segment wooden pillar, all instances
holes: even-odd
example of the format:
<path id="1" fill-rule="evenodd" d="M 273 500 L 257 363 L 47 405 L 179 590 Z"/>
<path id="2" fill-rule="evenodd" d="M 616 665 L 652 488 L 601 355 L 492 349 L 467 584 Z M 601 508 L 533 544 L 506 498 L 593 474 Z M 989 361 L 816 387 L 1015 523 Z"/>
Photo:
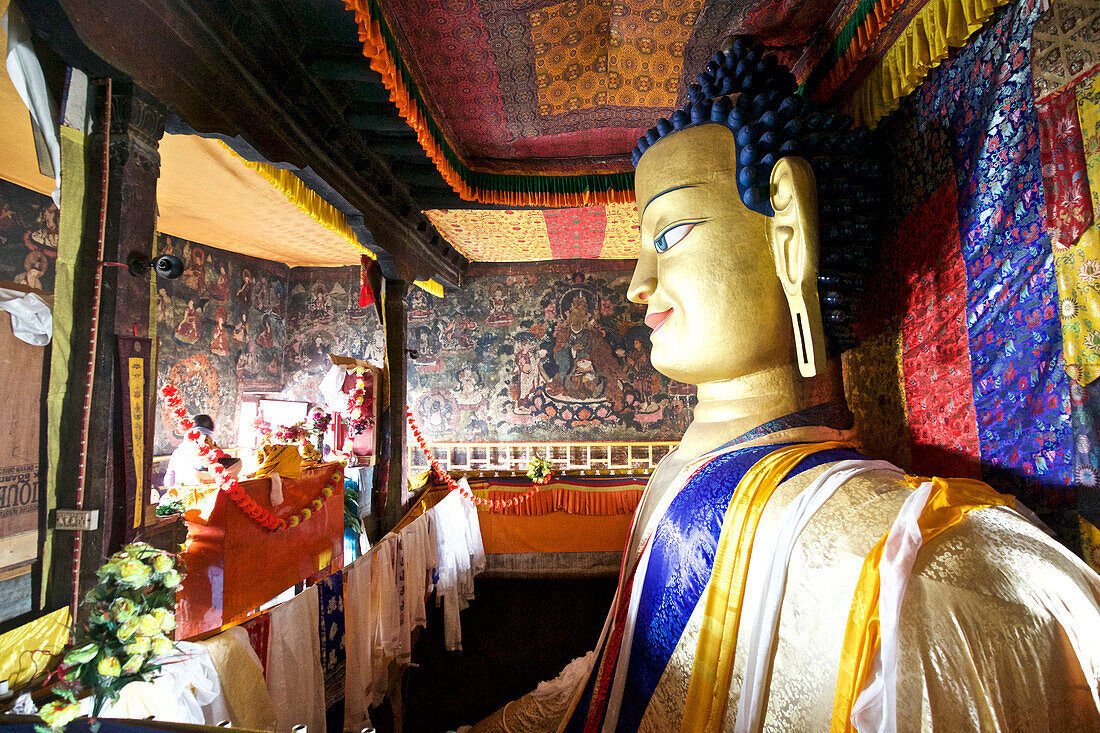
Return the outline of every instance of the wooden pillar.
<path id="1" fill-rule="evenodd" d="M 119 354 L 119 336 L 148 336 L 150 332 L 150 273 L 134 277 L 123 267 L 103 266 L 94 380 L 91 396 L 83 506 L 87 510 L 99 510 L 98 530 L 81 532 L 80 596 L 95 584 L 95 571 L 107 556 L 121 548 L 134 521 L 127 522 L 127 506 L 133 507 L 126 480 L 128 457 L 124 455 L 124 409 L 131 411 L 130 396 L 124 389 Z M 160 163 L 158 142 L 164 132 L 165 110 L 155 99 L 127 80 L 114 80 L 110 100 L 107 194 L 105 205 L 103 262 L 126 262 L 133 258 L 149 259 L 153 254 L 156 217 L 156 187 Z M 94 110 L 93 130 L 86 144 L 85 223 L 76 273 L 76 291 L 81 294 L 74 307 L 74 334 L 68 391 L 74 406 L 81 405 L 86 384 L 89 350 L 87 325 L 93 317 L 93 293 L 101 218 L 104 132 L 107 109 L 106 85 L 99 85 Z M 78 456 L 81 413 L 77 407 L 64 415 L 62 453 L 67 456 L 57 477 L 57 506 L 61 509 L 77 508 Z M 74 532 L 57 530 L 47 593 L 47 605 L 65 605 L 72 593 Z M 144 433 L 139 454 L 146 484 L 152 469 L 151 431 L 147 430 L 154 419 L 156 365 L 150 357 L 145 364 Z"/>
<path id="2" fill-rule="evenodd" d="M 405 481 L 406 442 L 407 356 L 406 348 L 407 333 L 406 296 L 409 287 L 406 281 L 386 279 L 384 283 L 384 321 L 386 341 L 387 389 L 389 408 L 389 445 L 385 501 L 382 516 L 383 535 L 401 519 L 403 509 L 401 500 Z"/>

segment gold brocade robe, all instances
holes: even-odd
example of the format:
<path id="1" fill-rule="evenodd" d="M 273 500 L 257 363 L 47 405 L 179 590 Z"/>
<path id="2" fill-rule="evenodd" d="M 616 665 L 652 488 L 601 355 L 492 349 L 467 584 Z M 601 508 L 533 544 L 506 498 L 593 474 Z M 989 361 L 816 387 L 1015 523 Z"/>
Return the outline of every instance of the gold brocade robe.
<path id="1" fill-rule="evenodd" d="M 920 549 L 901 608 L 897 683 L 898 731 L 1100 731 L 1100 578 L 1074 555 L 1012 509 L 982 508 Z M 848 480 L 816 513 L 796 541 L 782 603 L 763 731 L 827 731 L 832 717 L 837 674 L 853 592 L 865 557 L 891 526 L 910 490 L 897 474 L 873 471 Z M 679 731 L 703 614 L 705 595 L 700 599 L 647 705 L 639 731 Z M 473 730 L 556 731 L 568 710 L 564 696 L 554 701 L 528 695 L 498 711 Z M 783 511 L 828 465 L 807 470 L 781 483 L 763 513 L 756 539 L 776 531 Z M 742 613 L 724 730 L 733 731 L 755 605 L 746 597 Z"/>

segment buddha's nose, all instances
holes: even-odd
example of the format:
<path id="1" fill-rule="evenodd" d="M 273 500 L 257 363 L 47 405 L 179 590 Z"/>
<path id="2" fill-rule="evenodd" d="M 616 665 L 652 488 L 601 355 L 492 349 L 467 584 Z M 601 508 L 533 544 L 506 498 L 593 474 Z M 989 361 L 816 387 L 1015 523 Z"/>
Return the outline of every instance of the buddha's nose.
<path id="1" fill-rule="evenodd" d="M 630 282 L 627 295 L 630 301 L 636 303 L 645 303 L 653 294 L 657 286 L 656 270 L 640 259 Z"/>

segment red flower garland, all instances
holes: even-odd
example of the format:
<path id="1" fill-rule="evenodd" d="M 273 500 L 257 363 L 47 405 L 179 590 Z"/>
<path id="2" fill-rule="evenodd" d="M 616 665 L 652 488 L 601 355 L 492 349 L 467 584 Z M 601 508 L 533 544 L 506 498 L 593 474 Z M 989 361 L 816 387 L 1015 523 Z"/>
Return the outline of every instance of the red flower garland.
<path id="1" fill-rule="evenodd" d="M 539 489 L 535 486 L 517 497 L 505 500 L 499 499 L 494 500 L 484 499 L 476 495 L 470 490 L 464 488 L 446 472 L 432 454 L 421 432 L 415 422 L 412 413 L 411 408 L 407 408 L 406 414 L 408 423 L 422 451 L 432 467 L 435 473 L 441 477 L 451 491 L 457 491 L 462 495 L 479 506 L 485 507 L 491 511 L 499 511 L 524 503 L 538 493 Z"/>
<path id="2" fill-rule="evenodd" d="M 242 511 L 259 524 L 270 531 L 278 531 L 286 528 L 288 523 L 266 510 L 240 488 L 237 478 L 229 473 L 228 469 L 218 461 L 213 448 L 205 442 L 200 442 L 202 435 L 184 407 L 177 388 L 169 382 L 160 389 L 161 394 L 172 413 L 177 419 L 177 423 L 188 439 L 198 444 L 198 452 L 214 478 L 217 485 Z M 319 509 L 325 498 L 331 495 L 332 491 L 327 485 L 322 491 L 322 496 L 310 503 L 314 510 Z M 308 507 L 292 517 L 292 526 L 297 525 L 301 519 L 308 519 L 312 512 Z"/>

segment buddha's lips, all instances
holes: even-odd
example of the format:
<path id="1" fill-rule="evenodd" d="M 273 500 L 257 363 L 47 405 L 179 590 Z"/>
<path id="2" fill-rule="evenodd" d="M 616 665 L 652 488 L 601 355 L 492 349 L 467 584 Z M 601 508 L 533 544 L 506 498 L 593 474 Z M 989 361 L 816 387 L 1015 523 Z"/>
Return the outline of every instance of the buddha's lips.
<path id="1" fill-rule="evenodd" d="M 647 314 L 644 320 L 645 324 L 651 328 L 654 334 L 663 324 L 673 312 L 673 308 L 670 308 L 665 311 Z"/>

